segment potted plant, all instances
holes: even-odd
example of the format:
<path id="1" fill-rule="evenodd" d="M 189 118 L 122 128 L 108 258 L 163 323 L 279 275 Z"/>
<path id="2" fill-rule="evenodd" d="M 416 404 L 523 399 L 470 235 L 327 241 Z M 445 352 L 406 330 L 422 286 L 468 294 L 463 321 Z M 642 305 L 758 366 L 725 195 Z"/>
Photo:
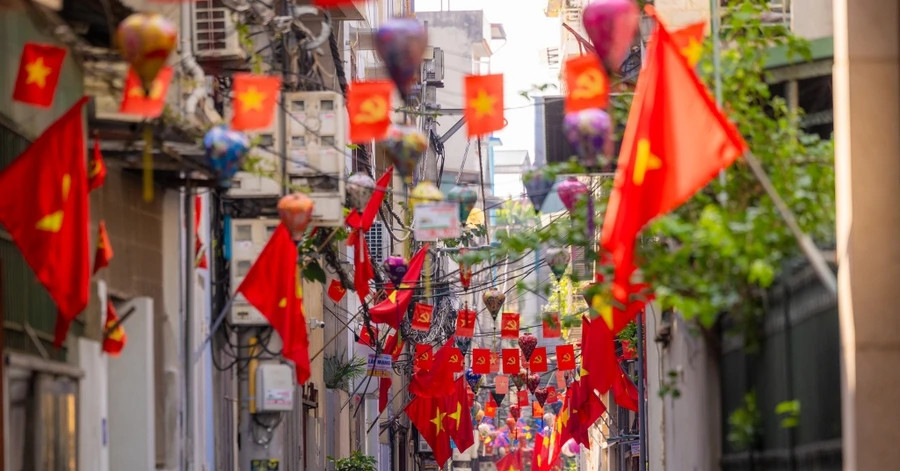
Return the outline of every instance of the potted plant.
<path id="1" fill-rule="evenodd" d="M 341 459 L 336 459 L 330 456 L 326 459 L 334 463 L 336 471 L 376 471 L 376 461 L 372 456 L 365 455 L 358 451 L 353 451 L 350 457 Z"/>

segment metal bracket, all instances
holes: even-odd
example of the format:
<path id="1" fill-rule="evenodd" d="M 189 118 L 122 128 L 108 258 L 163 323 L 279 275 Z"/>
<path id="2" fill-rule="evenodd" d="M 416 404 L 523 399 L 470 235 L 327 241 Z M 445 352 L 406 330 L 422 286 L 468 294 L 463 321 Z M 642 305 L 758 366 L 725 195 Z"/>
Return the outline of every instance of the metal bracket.
<path id="1" fill-rule="evenodd" d="M 332 30 L 332 22 L 330 12 L 309 5 L 297 6 L 296 4 L 293 8 L 294 25 L 296 26 L 311 36 L 312 32 L 301 22 L 301 17 L 306 15 L 317 16 L 321 14 L 325 16 L 322 22 L 322 26 L 319 35 L 310 40 L 301 43 L 300 47 L 305 50 L 314 50 L 325 44 L 329 40 Z"/>

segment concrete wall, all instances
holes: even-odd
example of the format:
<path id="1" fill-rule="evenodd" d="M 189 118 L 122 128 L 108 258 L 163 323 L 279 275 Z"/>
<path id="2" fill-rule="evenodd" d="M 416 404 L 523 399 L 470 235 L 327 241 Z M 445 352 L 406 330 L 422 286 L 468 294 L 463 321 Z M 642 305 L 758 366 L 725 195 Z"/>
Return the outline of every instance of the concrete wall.
<path id="1" fill-rule="evenodd" d="M 791 25 L 793 32 L 799 36 L 809 39 L 814 39 L 833 36 L 834 32 L 833 10 L 832 7 L 833 0 L 791 0 L 791 7 L 792 11 L 791 20 Z"/>
<path id="2" fill-rule="evenodd" d="M 680 27 L 703 20 L 709 21 L 710 15 L 710 4 L 709 0 L 655 0 L 654 6 L 665 21 L 667 26 L 674 29 Z"/>

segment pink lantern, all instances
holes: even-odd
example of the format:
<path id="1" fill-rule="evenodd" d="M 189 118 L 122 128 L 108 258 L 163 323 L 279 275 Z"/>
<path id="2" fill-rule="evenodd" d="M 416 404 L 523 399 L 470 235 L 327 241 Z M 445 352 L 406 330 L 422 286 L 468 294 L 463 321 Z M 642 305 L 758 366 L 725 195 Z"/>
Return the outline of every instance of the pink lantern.
<path id="1" fill-rule="evenodd" d="M 588 187 L 583 183 L 574 177 L 569 177 L 569 178 L 561 182 L 557 186 L 557 192 L 560 199 L 568 211 L 572 212 L 574 209 L 579 198 L 583 195 L 587 195 L 589 191 Z"/>
<path id="2" fill-rule="evenodd" d="M 303 236 L 311 220 L 314 207 L 314 201 L 305 194 L 298 192 L 282 197 L 278 203 L 278 210 L 281 220 L 291 233 L 294 240 L 300 240 Z"/>
<path id="3" fill-rule="evenodd" d="M 584 8 L 583 19 L 583 25 L 599 57 L 609 70 L 618 70 L 629 50 L 638 28 L 639 18 L 639 10 L 633 0 L 597 0 Z"/>

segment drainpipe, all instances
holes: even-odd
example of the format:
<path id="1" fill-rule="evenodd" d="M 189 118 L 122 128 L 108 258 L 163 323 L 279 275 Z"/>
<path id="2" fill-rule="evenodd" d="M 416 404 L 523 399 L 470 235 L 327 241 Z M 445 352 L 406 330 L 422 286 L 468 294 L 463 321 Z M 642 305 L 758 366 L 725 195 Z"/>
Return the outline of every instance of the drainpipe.
<path id="1" fill-rule="evenodd" d="M 185 102 L 184 109 L 187 116 L 194 116 L 197 110 L 199 101 L 208 94 L 205 75 L 192 52 L 193 30 L 193 3 L 184 1 L 181 5 L 181 44 L 179 52 L 182 64 L 191 76 L 195 83 L 194 88 Z"/>

